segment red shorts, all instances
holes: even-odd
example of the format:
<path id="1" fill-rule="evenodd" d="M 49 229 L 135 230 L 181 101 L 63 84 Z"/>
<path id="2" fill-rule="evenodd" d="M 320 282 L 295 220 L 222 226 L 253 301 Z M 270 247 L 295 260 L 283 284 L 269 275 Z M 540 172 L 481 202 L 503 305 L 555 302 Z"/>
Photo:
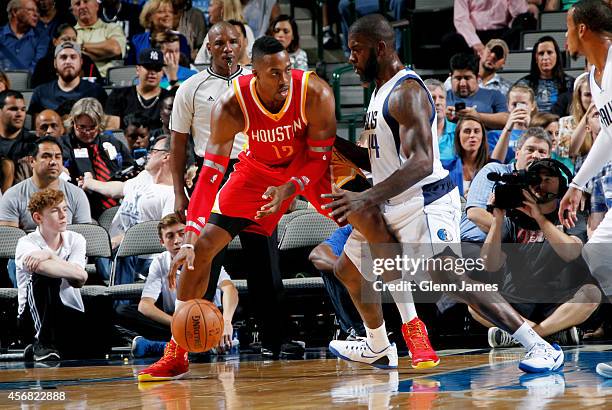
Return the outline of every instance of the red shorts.
<path id="1" fill-rule="evenodd" d="M 292 203 L 294 196 L 284 201 L 281 206 L 280 210 L 276 213 L 260 219 L 255 219 L 255 215 L 263 205 L 270 201 L 261 197 L 269 186 L 278 186 L 286 183 L 289 179 L 285 173 L 286 169 L 282 168 L 275 169 L 250 159 L 243 151 L 239 156 L 240 161 L 236 165 L 228 180 L 218 193 L 212 212 L 226 216 L 247 219 L 255 222 L 243 230 L 268 236 L 272 234 L 282 216 Z M 323 215 L 329 217 L 330 210 L 322 210 L 321 206 L 332 201 L 329 199 L 321 198 L 321 194 L 332 192 L 332 175 L 329 168 L 320 180 L 306 188 L 301 194 Z M 344 181 L 347 175 L 342 175 Z"/>

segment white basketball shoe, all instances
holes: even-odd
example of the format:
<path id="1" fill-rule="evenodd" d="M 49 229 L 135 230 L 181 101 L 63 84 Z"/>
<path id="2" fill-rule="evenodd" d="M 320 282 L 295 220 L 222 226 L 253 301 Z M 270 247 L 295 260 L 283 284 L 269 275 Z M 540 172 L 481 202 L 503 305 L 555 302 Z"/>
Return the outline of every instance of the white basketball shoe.
<path id="1" fill-rule="evenodd" d="M 397 349 L 395 343 L 391 344 L 379 352 L 375 352 L 368 346 L 366 338 L 359 338 L 358 340 L 350 341 L 334 340 L 329 343 L 329 349 L 335 356 L 348 361 L 358 362 L 368 364 L 381 369 L 390 369 L 397 368 L 398 364 L 398 358 Z"/>
<path id="2" fill-rule="evenodd" d="M 540 373 L 550 371 L 554 371 L 562 367 L 564 363 L 564 354 L 560 347 L 555 342 L 551 345 L 540 343 L 536 343 L 527 353 L 523 359 L 519 362 L 519 369 L 527 373 Z"/>

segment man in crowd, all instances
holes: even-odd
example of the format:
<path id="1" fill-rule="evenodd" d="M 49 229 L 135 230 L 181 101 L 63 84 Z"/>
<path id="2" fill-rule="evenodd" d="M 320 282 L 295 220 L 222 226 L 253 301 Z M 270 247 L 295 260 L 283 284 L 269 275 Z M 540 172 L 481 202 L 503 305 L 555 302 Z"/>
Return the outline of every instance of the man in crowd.
<path id="1" fill-rule="evenodd" d="M 37 24 L 39 16 L 36 4 L 33 0 L 9 0 L 6 10 L 9 16 L 9 23 L 0 29 L 0 66 L 5 70 L 26 70 L 33 72 L 37 62 L 46 54 L 49 42 L 48 36 L 43 32 L 38 32 L 35 28 Z"/>
<path id="2" fill-rule="evenodd" d="M 477 58 L 468 54 L 456 54 L 451 58 L 450 63 L 451 89 L 447 94 L 447 115 L 451 121 L 457 121 L 460 116 L 473 116 L 481 120 L 488 129 L 501 129 L 506 122 L 508 115 L 506 101 L 503 95 L 499 91 L 485 89 L 480 87 L 478 82 L 479 70 L 479 63 Z M 455 107 L 457 103 L 463 104 L 463 107 Z"/>
<path id="3" fill-rule="evenodd" d="M 165 89 L 177 87 L 188 78 L 198 72 L 180 64 L 180 43 L 178 34 L 170 30 L 156 33 L 152 40 L 152 47 L 159 50 L 163 53 L 165 65 L 163 69 L 164 73 L 159 86 Z"/>
<path id="4" fill-rule="evenodd" d="M 58 113 L 50 109 L 45 109 L 35 116 L 34 121 L 34 125 L 36 136 L 40 138 L 46 136 L 54 137 L 58 139 L 65 134 L 65 129 L 61 118 Z"/>
<path id="5" fill-rule="evenodd" d="M 509 48 L 505 41 L 500 39 L 492 39 L 487 43 L 480 59 L 479 80 L 480 88 L 499 91 L 503 96 L 507 95 L 508 91 L 512 85 L 509 81 L 501 77 L 497 72 L 503 68 L 509 53 Z"/>
<path id="6" fill-rule="evenodd" d="M 161 125 L 160 118 L 160 111 L 161 101 L 168 95 L 168 91 L 160 87 L 160 82 L 163 74 L 164 62 L 164 56 L 160 49 L 148 48 L 141 51 L 138 57 L 138 63 L 136 67 L 136 71 L 138 78 L 138 85 L 114 89 L 109 96 L 106 104 L 105 111 L 107 115 L 107 129 L 120 129 L 124 127 L 123 117 L 129 113 L 141 112 L 151 119 L 151 125 L 154 129 Z"/>
<path id="7" fill-rule="evenodd" d="M 81 45 L 81 49 L 82 53 L 87 54 L 96 64 L 102 76 L 106 77 L 107 69 L 112 66 L 112 61 L 118 59 L 122 59 L 125 55 L 127 39 L 120 25 L 107 23 L 98 18 L 99 5 L 97 0 L 72 0 L 71 3 L 73 13 L 77 21 L 75 28 L 77 31 L 77 40 Z"/>
<path id="8" fill-rule="evenodd" d="M 31 152 L 35 138 L 24 127 L 26 113 L 26 109 L 23 95 L 19 92 L 11 90 L 6 90 L 0 93 L 0 155 L 12 161 L 14 165 L 14 172 L 15 182 L 19 182 L 31 175 L 31 171 L 28 158 Z"/>
<path id="9" fill-rule="evenodd" d="M 27 112 L 34 117 L 40 112 L 45 109 L 50 109 L 55 110 L 64 102 L 68 100 L 77 100 L 87 97 L 92 97 L 98 99 L 103 106 L 106 101 L 107 95 L 104 89 L 97 84 L 83 80 L 80 76 L 82 65 L 81 48 L 78 43 L 70 42 L 64 42 L 55 47 L 55 53 L 54 66 L 58 76 L 57 80 L 39 86 L 34 89 L 31 101 Z"/>
<path id="10" fill-rule="evenodd" d="M 446 101 L 447 94 L 443 83 L 435 79 L 427 79 L 424 82 L 432 96 L 436 110 L 436 114 L 438 138 L 438 145 L 440 153 L 440 160 L 452 160 L 457 155 L 455 151 L 454 142 L 456 124 L 448 120 L 446 113 L 447 106 Z"/>

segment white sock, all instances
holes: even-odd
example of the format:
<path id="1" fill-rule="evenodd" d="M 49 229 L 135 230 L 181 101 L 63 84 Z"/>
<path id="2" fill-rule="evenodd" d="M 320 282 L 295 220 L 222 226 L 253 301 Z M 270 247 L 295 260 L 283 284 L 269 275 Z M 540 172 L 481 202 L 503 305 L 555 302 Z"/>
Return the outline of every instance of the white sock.
<path id="1" fill-rule="evenodd" d="M 366 332 L 367 338 L 367 342 L 370 348 L 375 352 L 379 352 L 387 348 L 390 344 L 388 338 L 384 320 L 382 324 L 378 329 L 370 329 L 364 325 Z"/>
<path id="2" fill-rule="evenodd" d="M 395 290 L 390 292 L 394 300 L 402 319 L 402 323 L 407 323 L 414 319 L 417 315 L 416 310 L 411 291 L 407 290 L 399 291 Z M 398 279 L 389 283 L 397 285 L 400 284 L 403 279 Z"/>
<path id="3" fill-rule="evenodd" d="M 512 334 L 512 337 L 516 340 L 528 351 L 532 348 L 535 344 L 540 343 L 544 344 L 550 347 L 548 343 L 535 332 L 527 322 L 524 322 L 515 333 Z"/>

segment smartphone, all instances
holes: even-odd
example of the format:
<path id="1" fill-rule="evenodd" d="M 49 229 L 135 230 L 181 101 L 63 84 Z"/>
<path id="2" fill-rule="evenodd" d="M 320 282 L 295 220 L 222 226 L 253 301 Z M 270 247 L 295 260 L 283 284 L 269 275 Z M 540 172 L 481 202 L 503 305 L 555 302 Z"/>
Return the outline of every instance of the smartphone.
<path id="1" fill-rule="evenodd" d="M 455 107 L 455 111 L 457 112 L 466 108 L 466 106 L 465 102 L 456 102 L 454 106 Z"/>
<path id="2" fill-rule="evenodd" d="M 527 109 L 527 104 L 525 103 L 520 102 L 516 104 L 516 108 L 519 109 Z"/>

